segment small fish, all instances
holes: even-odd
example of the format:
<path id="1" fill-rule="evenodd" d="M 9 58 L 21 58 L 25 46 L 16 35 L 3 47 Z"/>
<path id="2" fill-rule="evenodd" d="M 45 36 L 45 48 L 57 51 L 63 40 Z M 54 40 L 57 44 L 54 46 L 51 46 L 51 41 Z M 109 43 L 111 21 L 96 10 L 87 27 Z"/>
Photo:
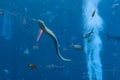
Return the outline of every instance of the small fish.
<path id="1" fill-rule="evenodd" d="M 91 31 L 84 34 L 83 37 L 86 38 L 90 37 L 91 34 L 95 32 L 92 31 L 94 31 L 94 27 Z"/>
<path id="2" fill-rule="evenodd" d="M 82 49 L 83 51 L 83 47 L 81 45 L 77 44 L 71 44 L 71 48 L 72 47 L 76 49 L 81 51 Z"/>
<path id="3" fill-rule="evenodd" d="M 114 8 L 120 6 L 120 4 L 118 3 L 114 3 L 116 4 L 112 4 L 112 8 Z"/>
<path id="4" fill-rule="evenodd" d="M 53 14 L 53 12 L 51 11 L 47 11 L 46 14 L 49 15 Z"/>
<path id="5" fill-rule="evenodd" d="M 93 18 L 96 12 L 96 9 L 94 9 L 94 11 L 92 12 L 92 16 Z"/>
<path id="6" fill-rule="evenodd" d="M 38 44 L 37 44 L 33 46 L 33 49 L 36 50 L 37 49 L 38 51 L 39 47 Z"/>
<path id="7" fill-rule="evenodd" d="M 87 38 L 87 42 L 90 43 L 91 42 L 91 38 Z"/>
<path id="8" fill-rule="evenodd" d="M 25 17 L 24 16 L 22 24 L 26 25 L 27 23 L 27 21 Z"/>
<path id="9" fill-rule="evenodd" d="M 67 48 L 63 48 L 63 51 L 67 51 L 68 49 Z"/>
<path id="10" fill-rule="evenodd" d="M 3 15 L 5 13 L 1 11 L 0 10 L 0 15 Z"/>
<path id="11" fill-rule="evenodd" d="M 50 65 L 44 66 L 47 68 L 52 69 L 53 68 L 62 69 L 66 68 L 64 66 L 60 66 L 52 64 Z"/>
<path id="12" fill-rule="evenodd" d="M 4 69 L 4 72 L 8 74 L 9 72 L 9 70 L 8 69 Z"/>
<path id="13" fill-rule="evenodd" d="M 30 64 L 27 66 L 31 69 L 37 69 L 37 66 L 34 64 Z"/>
<path id="14" fill-rule="evenodd" d="M 29 49 L 27 48 L 24 52 L 24 54 L 29 54 Z"/>
<path id="15" fill-rule="evenodd" d="M 108 38 L 108 40 L 111 39 L 115 40 L 120 41 L 120 36 L 111 36 L 110 34 L 106 33 L 106 34 Z"/>
<path id="16" fill-rule="evenodd" d="M 26 8 L 24 8 L 25 12 L 28 12 L 28 9 Z"/>

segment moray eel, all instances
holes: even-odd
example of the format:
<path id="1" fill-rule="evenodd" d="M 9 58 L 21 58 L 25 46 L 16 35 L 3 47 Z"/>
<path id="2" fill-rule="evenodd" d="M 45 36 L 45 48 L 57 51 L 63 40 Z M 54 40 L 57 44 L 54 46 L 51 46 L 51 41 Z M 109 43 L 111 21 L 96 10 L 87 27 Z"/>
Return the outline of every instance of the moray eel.
<path id="1" fill-rule="evenodd" d="M 46 26 L 44 22 L 45 21 L 43 21 L 39 19 L 38 22 L 39 25 L 41 30 L 43 30 L 43 32 L 45 32 L 47 34 L 53 39 L 55 46 L 57 54 L 61 60 L 62 59 L 64 61 L 72 61 L 69 59 L 64 58 L 61 54 L 58 46 L 58 42 L 57 38 L 53 32 L 48 28 Z"/>

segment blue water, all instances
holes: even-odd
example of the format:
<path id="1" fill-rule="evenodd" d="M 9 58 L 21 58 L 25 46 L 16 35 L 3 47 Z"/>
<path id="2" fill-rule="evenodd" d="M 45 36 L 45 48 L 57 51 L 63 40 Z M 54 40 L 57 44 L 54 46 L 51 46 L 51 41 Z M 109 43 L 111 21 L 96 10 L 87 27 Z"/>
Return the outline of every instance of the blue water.
<path id="1" fill-rule="evenodd" d="M 120 36 L 119 18 L 120 16 L 120 0 L 108 0 L 110 1 L 104 0 L 74 0 L 76 1 L 70 0 L 0 0 L 0 80 L 120 80 L 120 41 L 112 39 L 108 40 L 106 33 L 108 33 L 111 35 Z M 38 34 L 39 28 L 40 30 L 37 20 L 39 19 L 43 20 L 48 28 L 52 30 L 58 39 L 60 51 L 62 55 L 66 58 L 73 60 L 66 62 L 60 59 L 56 53 L 54 43 L 51 37 L 44 33 L 42 35 L 37 46 L 36 41 Z M 83 38 L 84 33 L 89 32 L 91 28 L 95 28 L 93 34 L 88 37 L 92 40 L 89 45 L 84 37 Z M 78 50 L 71 47 L 71 44 L 80 44 L 83 48 L 83 50 Z M 34 64 L 38 67 L 35 69 L 30 69 L 29 64 Z M 91 16 L 94 9 L 96 9 L 96 12 L 93 18 Z"/>

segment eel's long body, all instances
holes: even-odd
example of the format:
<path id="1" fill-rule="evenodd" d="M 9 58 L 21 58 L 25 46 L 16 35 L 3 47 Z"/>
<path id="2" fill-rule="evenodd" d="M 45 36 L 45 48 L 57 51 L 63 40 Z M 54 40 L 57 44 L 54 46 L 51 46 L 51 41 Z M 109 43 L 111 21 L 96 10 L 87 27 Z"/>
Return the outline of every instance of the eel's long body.
<path id="1" fill-rule="evenodd" d="M 61 59 L 65 61 L 72 61 L 69 59 L 64 58 L 61 54 L 58 46 L 58 42 L 57 38 L 53 32 L 48 28 L 47 28 L 45 24 L 42 20 L 38 20 L 39 25 L 40 27 L 43 31 L 44 32 L 47 34 L 53 39 L 55 46 L 57 54 L 59 57 Z"/>

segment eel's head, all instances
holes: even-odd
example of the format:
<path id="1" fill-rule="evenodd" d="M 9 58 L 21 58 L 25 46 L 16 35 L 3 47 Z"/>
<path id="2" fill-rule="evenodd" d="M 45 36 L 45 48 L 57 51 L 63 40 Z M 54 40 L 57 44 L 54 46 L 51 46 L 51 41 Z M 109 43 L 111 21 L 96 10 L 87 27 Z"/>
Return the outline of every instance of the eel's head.
<path id="1" fill-rule="evenodd" d="M 44 21 L 39 19 L 38 22 L 38 23 L 40 27 L 40 29 L 45 30 L 45 26 Z"/>

